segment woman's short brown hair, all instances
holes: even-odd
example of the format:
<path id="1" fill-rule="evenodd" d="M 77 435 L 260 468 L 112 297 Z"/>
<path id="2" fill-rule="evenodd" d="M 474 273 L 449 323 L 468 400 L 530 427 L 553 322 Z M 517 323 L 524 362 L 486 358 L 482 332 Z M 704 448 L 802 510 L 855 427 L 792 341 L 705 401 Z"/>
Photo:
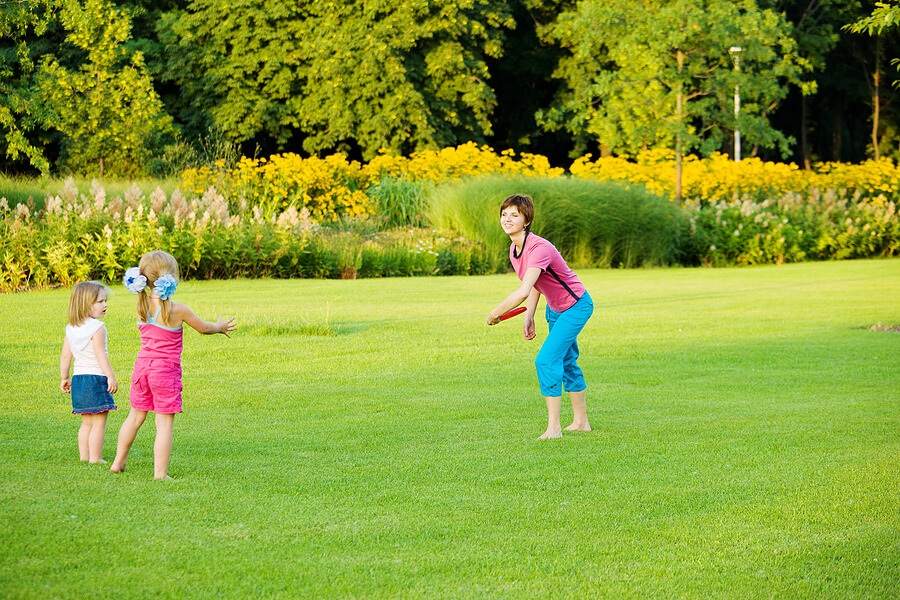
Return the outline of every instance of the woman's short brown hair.
<path id="1" fill-rule="evenodd" d="M 511 206 L 517 208 L 520 213 L 525 219 L 526 228 L 531 226 L 534 216 L 534 205 L 530 196 L 522 194 L 514 194 L 507 197 L 502 203 L 500 209 L 501 216 L 503 211 Z"/>

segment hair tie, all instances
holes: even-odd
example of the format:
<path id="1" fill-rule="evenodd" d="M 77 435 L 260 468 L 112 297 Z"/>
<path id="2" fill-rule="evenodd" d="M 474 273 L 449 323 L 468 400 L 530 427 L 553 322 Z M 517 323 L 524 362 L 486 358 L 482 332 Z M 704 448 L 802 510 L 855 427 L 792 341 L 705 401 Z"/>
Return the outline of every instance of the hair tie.
<path id="1" fill-rule="evenodd" d="M 164 274 L 154 282 L 154 291 L 160 300 L 167 300 L 175 293 L 178 282 L 171 274 Z"/>
<path id="2" fill-rule="evenodd" d="M 145 276 L 140 273 L 139 267 L 132 267 L 126 271 L 123 278 L 123 282 L 126 288 L 133 294 L 138 294 L 144 291 L 147 284 L 147 280 Z"/>

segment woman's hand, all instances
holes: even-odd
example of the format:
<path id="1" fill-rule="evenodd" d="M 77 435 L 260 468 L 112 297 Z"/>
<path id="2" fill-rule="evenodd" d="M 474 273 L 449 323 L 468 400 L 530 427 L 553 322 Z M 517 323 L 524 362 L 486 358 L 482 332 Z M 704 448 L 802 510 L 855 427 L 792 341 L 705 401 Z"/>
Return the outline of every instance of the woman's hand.
<path id="1" fill-rule="evenodd" d="M 525 340 L 531 340 L 535 338 L 535 325 L 533 317 L 526 313 L 525 319 L 523 325 L 523 335 Z"/>

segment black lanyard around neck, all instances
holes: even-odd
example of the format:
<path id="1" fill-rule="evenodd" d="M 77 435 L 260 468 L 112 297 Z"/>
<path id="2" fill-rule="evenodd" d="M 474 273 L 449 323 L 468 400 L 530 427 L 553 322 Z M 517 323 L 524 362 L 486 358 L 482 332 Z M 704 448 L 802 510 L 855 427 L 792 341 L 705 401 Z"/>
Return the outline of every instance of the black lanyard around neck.
<path id="1" fill-rule="evenodd" d="M 524 251 L 526 242 L 527 242 L 527 238 L 530 233 L 531 232 L 526 229 L 525 238 L 524 236 L 523 241 L 521 246 L 521 250 L 517 253 L 515 249 L 515 244 L 514 247 L 514 253 L 513 255 L 515 259 L 519 259 Z"/>

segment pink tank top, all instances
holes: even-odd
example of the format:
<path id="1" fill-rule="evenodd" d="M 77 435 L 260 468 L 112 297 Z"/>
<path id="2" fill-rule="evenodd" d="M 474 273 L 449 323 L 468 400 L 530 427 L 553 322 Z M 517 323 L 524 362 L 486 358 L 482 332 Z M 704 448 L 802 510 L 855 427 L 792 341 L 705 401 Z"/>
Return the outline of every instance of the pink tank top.
<path id="1" fill-rule="evenodd" d="M 180 365 L 180 361 L 183 348 L 183 327 L 175 329 L 167 328 L 156 323 L 159 312 L 154 316 L 149 315 L 146 323 L 138 323 L 141 340 L 141 345 L 137 359 L 161 359 L 170 361 Z"/>

